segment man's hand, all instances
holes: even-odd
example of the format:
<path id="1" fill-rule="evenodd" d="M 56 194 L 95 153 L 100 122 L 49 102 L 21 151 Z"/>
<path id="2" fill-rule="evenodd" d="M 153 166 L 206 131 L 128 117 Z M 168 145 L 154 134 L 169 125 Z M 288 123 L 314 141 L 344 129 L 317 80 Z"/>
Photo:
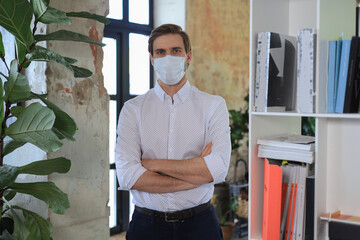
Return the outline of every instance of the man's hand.
<path id="1" fill-rule="evenodd" d="M 143 167 L 150 171 L 156 171 L 155 166 L 156 168 L 156 164 L 158 164 L 161 162 L 157 161 L 159 159 L 142 159 L 142 161 L 141 162 Z M 212 148 L 212 141 L 205 146 L 205 147 L 203 151 L 200 155 L 200 157 L 204 157 L 208 156 L 211 152 Z"/>
<path id="2" fill-rule="evenodd" d="M 205 162 L 204 158 L 210 154 L 212 150 L 212 141 L 205 146 L 205 147 L 199 157 L 189 159 L 179 160 L 157 159 L 142 159 L 142 163 L 143 167 L 152 172 L 160 173 L 160 174 L 173 177 L 174 178 L 182 180 L 195 185 L 200 185 L 208 183 L 213 181 L 213 178 Z"/>

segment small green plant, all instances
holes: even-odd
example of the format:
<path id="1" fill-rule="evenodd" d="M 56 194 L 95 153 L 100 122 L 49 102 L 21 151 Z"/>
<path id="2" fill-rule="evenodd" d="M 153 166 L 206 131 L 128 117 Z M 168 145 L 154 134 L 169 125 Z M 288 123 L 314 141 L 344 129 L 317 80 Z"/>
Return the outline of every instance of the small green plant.
<path id="1" fill-rule="evenodd" d="M 248 127 L 249 119 L 248 108 L 249 110 L 249 94 L 247 94 L 244 98 L 244 99 L 247 103 L 248 104 L 244 107 L 239 109 L 240 110 L 235 110 L 233 109 L 229 110 L 230 118 L 231 138 L 232 150 L 234 150 L 240 147 L 241 146 L 241 142 L 240 142 L 248 132 L 249 131 Z"/>
<path id="2" fill-rule="evenodd" d="M 16 57 L 9 64 L 5 59 L 6 46 L 4 46 L 0 32 L 0 57 L 6 67 L 6 72 L 0 72 L 0 239 L 11 239 L 28 240 L 39 239 L 44 240 L 51 239 L 52 224 L 47 220 L 23 206 L 12 205 L 11 201 L 17 193 L 27 194 L 44 201 L 54 213 L 63 214 L 70 205 L 67 194 L 63 192 L 52 182 L 17 183 L 16 178 L 20 174 L 48 175 L 55 172 L 60 173 L 67 173 L 71 165 L 70 160 L 63 157 L 52 159 L 36 161 L 30 164 L 19 167 L 4 164 L 4 158 L 11 152 L 27 143 L 31 143 L 46 152 L 54 152 L 61 148 L 63 139 L 74 141 L 74 135 L 77 130 L 76 124 L 72 118 L 58 107 L 46 99 L 46 95 L 39 95 L 32 92 L 27 78 L 21 71 L 34 61 L 55 62 L 61 64 L 73 72 L 74 77 L 88 77 L 92 75 L 92 71 L 75 66 L 76 59 L 64 57 L 37 44 L 49 40 L 76 41 L 95 44 L 103 47 L 103 44 L 95 41 L 87 36 L 74 32 L 62 30 L 48 34 L 39 35 L 35 34 L 39 22 L 46 24 L 56 23 L 61 24 L 71 24 L 72 20 L 68 17 L 77 17 L 93 19 L 108 24 L 107 18 L 86 12 L 70 12 L 66 13 L 49 6 L 49 0 L 0 0 L 0 26 L 5 29 L 15 37 Z M 22 102 L 35 99 L 43 103 L 36 102 L 24 107 L 18 105 Z M 8 118 L 16 119 L 12 124 L 8 125 Z M 5 142 L 5 138 L 12 140 Z"/>
<path id="3" fill-rule="evenodd" d="M 315 118 L 313 117 L 302 117 L 302 135 L 311 136 L 315 136 Z"/>
<path id="4" fill-rule="evenodd" d="M 237 210 L 238 204 L 237 199 L 234 197 L 230 197 L 230 199 L 228 202 L 229 204 L 225 206 L 221 204 L 219 194 L 214 194 L 212 199 L 212 203 L 213 203 L 216 210 L 217 216 L 218 214 L 219 224 L 222 226 L 226 226 L 229 222 L 229 215 L 231 212 L 235 212 Z"/>

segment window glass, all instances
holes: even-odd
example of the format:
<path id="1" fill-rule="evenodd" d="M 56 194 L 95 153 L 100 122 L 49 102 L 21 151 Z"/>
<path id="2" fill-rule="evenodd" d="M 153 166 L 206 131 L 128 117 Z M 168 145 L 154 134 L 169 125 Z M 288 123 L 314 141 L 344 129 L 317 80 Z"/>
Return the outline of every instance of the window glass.
<path id="1" fill-rule="evenodd" d="M 109 0 L 109 14 L 106 16 L 109 18 L 121 20 L 123 19 L 123 1 L 121 0 Z"/>
<path id="2" fill-rule="evenodd" d="M 148 46 L 148 39 L 149 37 L 145 35 L 139 34 L 130 33 L 129 38 L 129 75 L 130 95 L 139 95 L 144 93 L 149 90 L 150 86 L 150 58 L 149 54 L 147 50 Z"/>
<path id="3" fill-rule="evenodd" d="M 108 205 L 110 208 L 109 223 L 109 227 L 111 228 L 116 226 L 116 191 L 116 180 L 117 182 L 116 175 L 116 170 L 114 169 L 110 169 L 109 178 L 109 200 Z"/>
<path id="4" fill-rule="evenodd" d="M 115 100 L 111 100 L 110 102 L 109 109 L 109 163 L 111 164 L 115 162 L 115 155 L 114 155 L 116 140 L 117 118 L 116 113 L 117 115 L 117 105 Z"/>
<path id="5" fill-rule="evenodd" d="M 103 63 L 103 67 L 104 85 L 109 95 L 114 95 L 116 94 L 117 84 L 117 55 L 116 57 L 117 52 L 116 43 L 117 43 L 116 39 L 103 37 L 103 43 L 107 44 L 105 45 L 107 46 L 103 47 L 104 54 Z"/>
<path id="6" fill-rule="evenodd" d="M 130 0 L 129 3 L 129 21 L 134 23 L 143 24 L 149 24 L 149 0 Z"/>

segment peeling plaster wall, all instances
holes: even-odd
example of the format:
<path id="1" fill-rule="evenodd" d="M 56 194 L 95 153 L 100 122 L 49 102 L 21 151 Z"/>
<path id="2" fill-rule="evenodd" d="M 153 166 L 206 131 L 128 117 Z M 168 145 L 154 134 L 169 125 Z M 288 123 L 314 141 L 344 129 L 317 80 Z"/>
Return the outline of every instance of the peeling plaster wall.
<path id="1" fill-rule="evenodd" d="M 109 149 L 108 145 L 109 137 L 109 98 L 103 83 L 102 67 L 103 53 L 101 47 L 92 44 L 73 42 L 50 41 L 48 48 L 65 56 L 79 60 L 75 65 L 89 69 L 95 74 L 89 78 L 81 78 L 75 79 L 70 71 L 58 64 L 48 64 L 46 71 L 48 98 L 75 119 L 79 130 L 75 133 L 76 142 L 65 142 L 61 150 L 55 153 L 48 154 L 49 158 L 63 156 L 70 159 L 72 164 L 70 171 L 64 175 L 51 175 L 48 181 L 52 181 L 68 195 L 71 206 L 64 215 L 58 215 L 49 211 L 49 217 L 54 227 L 53 234 L 53 240 L 84 239 L 109 239 L 109 210 L 107 205 L 109 196 Z M 108 0 L 52 0 L 50 4 L 54 7 L 66 12 L 75 11 L 86 11 L 106 16 L 108 9 Z M 73 24 L 69 26 L 52 24 L 48 25 L 48 33 L 63 29 L 79 32 L 98 41 L 102 41 L 104 25 L 95 21 L 88 19 L 73 18 Z"/>
<path id="2" fill-rule="evenodd" d="M 189 70 L 189 79 L 191 83 L 206 92 L 223 96 L 227 103 L 228 109 L 237 108 L 245 104 L 243 98 L 247 93 L 249 88 L 248 84 L 249 72 L 249 19 L 250 9 L 249 0 L 229 0 L 225 1 L 209 0 L 195 0 L 186 2 L 186 29 L 191 39 L 192 44 L 193 58 Z"/>
<path id="3" fill-rule="evenodd" d="M 249 90 L 249 35 L 250 7 L 249 0 L 228 0 L 224 1 L 210 0 L 195 0 L 191 1 L 186 1 L 186 31 L 190 37 L 192 46 L 193 58 L 188 71 L 188 77 L 191 84 L 206 92 L 222 96 L 226 101 L 228 109 L 238 109 L 246 105 L 244 98 L 247 94 Z M 247 152 L 246 141 L 242 141 L 243 146 L 237 153 L 233 152 L 229 173 L 227 179 L 231 181 L 234 174 L 234 163 L 236 159 L 241 158 L 248 159 Z M 237 170 L 237 180 L 242 179 L 246 169 L 242 166 Z"/>

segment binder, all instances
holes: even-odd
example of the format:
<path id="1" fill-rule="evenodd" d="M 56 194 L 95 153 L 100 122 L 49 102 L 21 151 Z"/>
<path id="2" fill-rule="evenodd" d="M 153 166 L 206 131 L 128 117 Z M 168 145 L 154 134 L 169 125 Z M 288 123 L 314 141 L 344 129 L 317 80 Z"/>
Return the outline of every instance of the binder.
<path id="1" fill-rule="evenodd" d="M 360 96 L 360 83 L 359 68 L 360 48 L 359 46 L 360 42 L 360 37 L 352 37 L 350 51 L 348 71 L 346 87 L 344 105 L 343 113 L 356 113 L 358 112 Z"/>
<path id="2" fill-rule="evenodd" d="M 291 111 L 295 110 L 296 91 L 296 37 L 284 34 L 272 32 L 259 32 L 257 41 L 256 66 L 254 92 L 254 101 L 255 111 L 259 112 L 282 111 Z"/>
<path id="3" fill-rule="evenodd" d="M 306 212 L 305 231 L 305 240 L 313 240 L 314 238 L 314 207 L 315 201 L 314 203 L 315 187 L 315 179 L 314 175 L 306 178 Z"/>
<path id="4" fill-rule="evenodd" d="M 339 77 L 337 93 L 336 100 L 335 112 L 338 113 L 343 113 L 344 111 L 345 94 L 346 90 L 347 80 L 348 70 L 349 60 L 350 50 L 351 40 L 343 40 L 341 54 L 340 64 Z"/>
<path id="5" fill-rule="evenodd" d="M 315 68 L 316 38 L 316 34 L 314 29 L 310 28 L 300 29 L 298 36 L 297 61 L 297 103 L 296 101 L 297 108 L 297 112 L 302 113 L 311 113 L 315 112 Z"/>
<path id="6" fill-rule="evenodd" d="M 263 201 L 263 211 L 262 234 L 262 240 L 268 240 L 279 239 L 280 235 L 281 196 L 282 176 L 282 171 L 280 166 L 269 164 L 269 162 L 265 157 L 264 162 L 264 178 Z"/>
<path id="7" fill-rule="evenodd" d="M 336 61 L 336 55 L 337 41 L 329 41 L 328 56 L 328 75 L 327 96 L 327 112 L 330 113 L 334 113 L 335 111 L 335 103 L 336 97 L 335 93 L 336 75 L 335 71 Z"/>

